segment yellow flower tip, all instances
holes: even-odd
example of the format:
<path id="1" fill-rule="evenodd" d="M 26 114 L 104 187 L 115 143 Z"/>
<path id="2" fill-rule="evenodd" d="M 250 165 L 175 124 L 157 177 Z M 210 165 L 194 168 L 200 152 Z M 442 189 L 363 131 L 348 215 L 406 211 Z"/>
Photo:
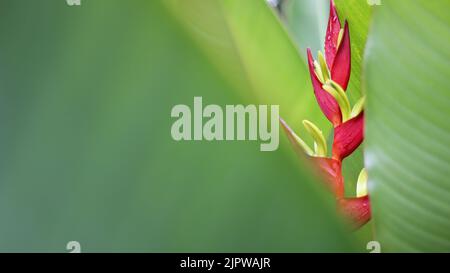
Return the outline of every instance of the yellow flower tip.
<path id="1" fill-rule="evenodd" d="M 357 195 L 357 197 L 362 197 L 368 195 L 368 191 L 367 186 L 368 176 L 367 172 L 365 168 L 363 168 L 360 173 L 358 177 L 356 193 Z"/>
<path id="2" fill-rule="evenodd" d="M 314 71 L 317 77 L 322 84 L 324 83 L 324 79 L 323 76 L 322 71 L 318 62 L 315 59 L 314 64 L 314 70 L 316 71 Z"/>
<path id="3" fill-rule="evenodd" d="M 302 150 L 305 153 L 310 156 L 312 156 L 314 155 L 314 151 L 306 144 L 304 140 L 299 137 L 287 124 L 281 117 L 280 119 L 279 119 L 282 126 L 288 135 L 288 137 L 291 142 L 294 146 L 295 147 Z"/>
<path id="4" fill-rule="evenodd" d="M 327 143 L 325 138 L 323 135 L 322 131 L 313 123 L 307 120 L 303 120 L 303 124 L 305 128 L 308 132 L 313 138 L 315 142 L 314 143 L 314 147 L 315 155 L 323 157 L 327 156 Z"/>
<path id="5" fill-rule="evenodd" d="M 322 73 L 324 81 L 326 81 L 330 79 L 330 72 L 327 65 L 325 58 L 321 51 L 318 51 L 318 62 L 320 66 Z"/>
<path id="6" fill-rule="evenodd" d="M 345 29 L 341 28 L 338 35 L 337 48 L 339 48 L 340 44 L 341 44 L 344 32 L 344 30 Z"/>
<path id="7" fill-rule="evenodd" d="M 324 90 L 334 97 L 338 104 L 340 108 L 342 116 L 342 122 L 344 122 L 350 119 L 351 111 L 351 109 L 349 101 L 347 96 L 345 92 L 340 85 L 335 82 L 332 80 L 327 80 L 325 84 L 322 87 Z"/>
<path id="8" fill-rule="evenodd" d="M 366 97 L 364 96 L 360 98 L 353 107 L 351 113 L 350 118 L 356 117 L 357 116 L 363 111 L 365 104 Z"/>

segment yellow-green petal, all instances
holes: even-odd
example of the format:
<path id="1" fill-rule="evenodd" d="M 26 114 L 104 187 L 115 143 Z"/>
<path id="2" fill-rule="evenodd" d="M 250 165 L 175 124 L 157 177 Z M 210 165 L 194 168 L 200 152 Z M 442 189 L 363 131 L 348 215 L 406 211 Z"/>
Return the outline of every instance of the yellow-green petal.
<path id="1" fill-rule="evenodd" d="M 358 177 L 356 193 L 358 198 L 359 197 L 365 196 L 368 194 L 367 185 L 368 176 L 367 172 L 365 168 L 363 168 L 360 173 Z"/>
<path id="2" fill-rule="evenodd" d="M 343 122 L 347 121 L 350 117 L 351 111 L 351 109 L 349 101 L 345 92 L 340 85 L 335 82 L 331 80 L 328 80 L 322 87 L 323 89 L 333 96 L 336 100 L 340 108 L 342 116 L 342 120 Z"/>
<path id="3" fill-rule="evenodd" d="M 311 122 L 307 120 L 303 120 L 303 125 L 313 138 L 315 142 L 315 155 L 325 157 L 327 154 L 327 144 L 322 132 L 316 125 Z"/>

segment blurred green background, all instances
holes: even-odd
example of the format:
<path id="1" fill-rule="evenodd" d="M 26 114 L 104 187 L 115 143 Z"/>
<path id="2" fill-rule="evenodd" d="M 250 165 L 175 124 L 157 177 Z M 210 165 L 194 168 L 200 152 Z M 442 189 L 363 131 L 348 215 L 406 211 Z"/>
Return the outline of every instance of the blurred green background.
<path id="1" fill-rule="evenodd" d="M 300 125 L 302 119 L 312 120 L 331 138 L 332 130 L 315 101 L 305 60 L 305 48 L 321 49 L 328 16 L 328 0 L 285 0 L 276 10 L 261 0 L 163 0 L 157 1 L 81 0 L 81 6 L 68 6 L 64 0 L 0 0 L 0 251 L 65 252 L 68 241 L 79 241 L 83 252 L 347 252 L 367 252 L 365 243 L 375 239 L 381 243 L 382 251 L 450 251 L 449 125 L 450 91 L 446 81 L 449 77 L 450 3 L 444 0 L 382 0 L 381 6 L 369 6 L 365 0 L 335 0 L 341 21 L 349 20 L 352 51 L 352 72 L 348 92 L 351 103 L 366 93 L 368 100 L 366 115 L 366 144 L 343 163 L 347 197 L 354 195 L 357 175 L 363 166 L 363 147 L 375 220 L 353 233 L 336 214 L 333 198 L 299 162 L 281 131 L 281 146 L 276 152 L 259 152 L 259 142 L 242 141 L 226 142 L 191 141 L 175 142 L 170 135 L 172 106 L 179 104 L 192 105 L 194 96 L 203 96 L 203 104 L 278 104 L 281 116 L 303 137 L 311 142 Z"/>
<path id="2" fill-rule="evenodd" d="M 212 64 L 162 1 L 82 1 L 81 7 L 70 7 L 60 0 L 32 1 L 2 1 L 0 5 L 0 152 L 0 251 L 49 251 L 64 252 L 67 241 L 79 241 L 83 251 L 214 251 L 218 252 L 243 251 L 351 251 L 355 245 L 334 215 L 333 201 L 300 167 L 289 149 L 268 153 L 260 152 L 258 142 L 174 142 L 170 134 L 170 108 L 179 103 L 192 105 L 194 96 L 203 96 L 204 104 L 220 104 L 259 103 L 241 81 L 230 82 Z M 262 2 L 265 15 L 276 21 L 274 14 Z M 271 92 L 284 92 L 274 86 Z M 281 105 L 282 113 L 290 111 Z"/>

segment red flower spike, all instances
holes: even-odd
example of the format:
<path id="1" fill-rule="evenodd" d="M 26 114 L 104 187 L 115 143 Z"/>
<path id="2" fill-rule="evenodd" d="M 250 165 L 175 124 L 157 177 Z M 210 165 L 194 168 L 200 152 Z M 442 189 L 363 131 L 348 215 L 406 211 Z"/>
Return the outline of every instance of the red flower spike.
<path id="1" fill-rule="evenodd" d="M 330 0 L 330 10 L 328 24 L 325 41 L 324 45 L 326 61 L 330 69 L 334 62 L 335 56 L 336 56 L 339 33 L 341 29 L 341 25 L 338 16 L 335 5 L 333 0 Z"/>
<path id="2" fill-rule="evenodd" d="M 338 210 L 345 216 L 350 219 L 355 229 L 360 227 L 369 221 L 371 217 L 371 213 L 370 200 L 368 195 L 364 196 L 355 198 L 346 198 L 338 200 Z"/>
<path id="3" fill-rule="evenodd" d="M 335 56 L 333 64 L 331 67 L 331 78 L 341 86 L 345 91 L 347 88 L 351 71 L 351 51 L 350 36 L 349 31 L 348 22 L 345 22 L 344 30 L 342 38 L 339 47 Z"/>
<path id="4" fill-rule="evenodd" d="M 325 142 L 321 130 L 311 123 L 304 120 L 304 124 L 309 132 L 313 136 L 315 145 L 314 149 L 310 148 L 281 118 L 280 122 L 295 150 L 301 157 L 306 159 L 323 179 L 324 182 L 333 193 L 336 199 L 337 209 L 347 218 L 351 221 L 355 229 L 360 227 L 369 221 L 371 217 L 371 210 L 369 197 L 367 193 L 367 174 L 364 168 L 360 173 L 357 184 L 357 197 L 349 198 L 345 197 L 344 184 L 344 178 L 342 174 L 342 160 L 355 151 L 362 142 L 364 137 L 364 107 L 365 97 L 361 98 L 352 108 L 345 93 L 349 82 L 351 70 L 351 50 L 349 26 L 346 21 L 343 30 L 341 27 L 334 1 L 330 0 L 330 13 L 325 42 L 325 57 L 319 52 L 317 62 L 313 59 L 310 48 L 307 49 L 308 64 L 314 93 L 321 109 L 325 116 L 334 126 L 334 135 L 331 159 L 327 157 L 326 148 L 323 148 Z"/>
<path id="5" fill-rule="evenodd" d="M 341 160 L 351 154 L 362 142 L 364 138 L 364 112 L 361 112 L 359 115 L 343 123 L 335 128 L 334 133 L 334 138 L 332 150 L 332 157 L 337 160 Z"/>
<path id="6" fill-rule="evenodd" d="M 310 48 L 308 48 L 307 51 L 309 68 L 312 84 L 316 98 L 320 107 L 322 111 L 330 122 L 332 122 L 333 126 L 338 126 L 342 121 L 340 109 L 338 104 L 331 94 L 322 89 L 322 84 L 319 79 L 318 79 L 314 69 L 314 60 L 312 56 Z"/>
<path id="7" fill-rule="evenodd" d="M 340 198 L 344 197 L 344 183 L 341 168 L 341 162 L 337 160 L 329 158 L 319 157 L 311 157 L 311 160 L 316 168 L 318 172 L 322 177 L 324 181 L 329 188 L 334 194 L 336 198 Z"/>

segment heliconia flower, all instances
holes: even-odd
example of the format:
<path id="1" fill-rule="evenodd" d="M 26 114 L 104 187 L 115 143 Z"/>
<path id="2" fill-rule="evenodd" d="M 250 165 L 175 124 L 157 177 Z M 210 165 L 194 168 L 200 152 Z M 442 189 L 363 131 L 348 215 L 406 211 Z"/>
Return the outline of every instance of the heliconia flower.
<path id="1" fill-rule="evenodd" d="M 329 93 L 324 90 L 323 86 L 328 80 L 332 80 L 345 91 L 348 85 L 351 69 L 351 51 L 349 27 L 347 22 L 342 30 L 334 3 L 330 0 L 330 13 L 324 47 L 325 49 L 325 58 L 320 51 L 318 52 L 317 61 L 314 60 L 310 49 L 307 49 L 308 60 L 308 64 L 313 87 L 316 98 L 321 109 L 325 115 L 332 123 L 334 127 L 338 126 L 342 121 L 341 113 L 338 104 Z"/>
<path id="2" fill-rule="evenodd" d="M 303 120 L 303 125 L 314 141 L 313 149 L 289 127 L 284 120 L 280 119 L 281 125 L 298 155 L 306 160 L 319 175 L 334 195 L 336 199 L 337 209 L 352 222 L 354 227 L 358 228 L 371 219 L 370 203 L 367 188 L 368 175 L 364 167 L 358 177 L 356 192 L 356 197 L 345 197 L 344 178 L 342 174 L 342 161 L 356 150 L 364 138 L 364 109 L 365 99 L 364 95 L 352 108 L 346 93 L 351 71 L 351 55 L 349 27 L 347 21 L 342 29 L 334 2 L 330 0 L 330 13 L 325 42 L 325 57 L 319 50 L 316 61 L 314 60 L 310 49 L 307 49 L 308 65 L 315 96 L 322 111 L 327 118 L 333 124 L 334 132 L 331 157 L 329 157 L 327 149 L 327 142 L 321 130 L 313 123 L 307 120 Z"/>
<path id="3" fill-rule="evenodd" d="M 307 160 L 310 164 L 322 178 L 324 183 L 331 191 L 334 195 L 337 201 L 337 207 L 338 211 L 350 220 L 356 229 L 369 221 L 371 216 L 370 205 L 367 192 L 367 173 L 364 168 L 358 177 L 357 186 L 357 198 L 349 198 L 344 196 L 345 189 L 344 186 L 344 179 L 342 173 L 342 157 L 336 158 L 329 158 L 325 156 L 319 156 L 317 153 L 318 148 L 311 149 L 287 124 L 284 120 L 280 118 L 280 122 L 290 141 L 298 155 Z M 338 132 L 338 141 L 346 137 L 346 133 L 351 134 L 351 130 L 360 123 L 363 118 L 363 112 L 357 112 L 357 116 L 344 123 L 337 127 L 342 134 Z M 314 140 L 318 138 L 313 136 Z M 305 125 L 306 128 L 310 125 Z M 303 122 L 307 124 L 308 122 Z"/>

